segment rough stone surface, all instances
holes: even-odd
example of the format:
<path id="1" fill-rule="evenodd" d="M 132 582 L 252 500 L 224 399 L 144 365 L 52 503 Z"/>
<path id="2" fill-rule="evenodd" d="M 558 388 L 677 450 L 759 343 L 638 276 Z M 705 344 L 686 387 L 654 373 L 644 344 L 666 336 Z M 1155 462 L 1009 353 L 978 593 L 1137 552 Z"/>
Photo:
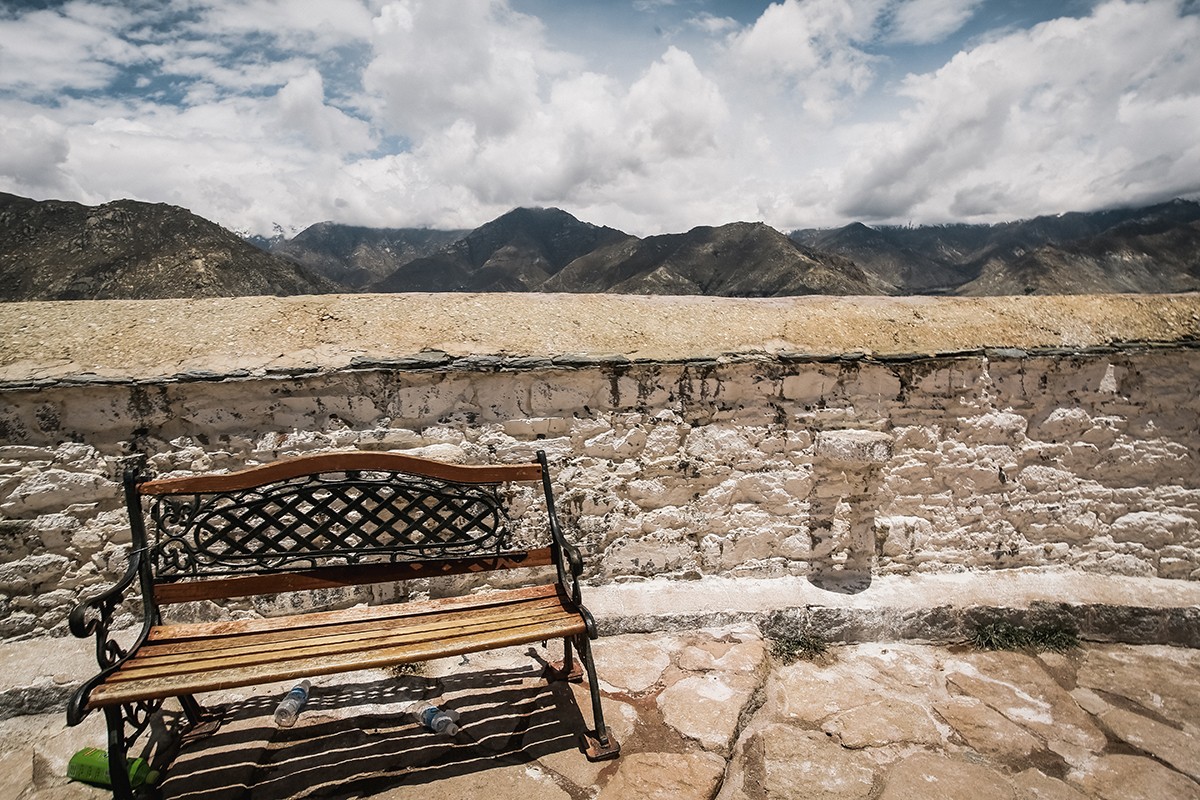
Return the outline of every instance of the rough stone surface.
<path id="1" fill-rule="evenodd" d="M 997 652 L 977 654 L 946 664 L 948 682 L 961 691 L 982 701 L 1012 722 L 1051 744 L 1061 741 L 1088 752 L 1097 752 L 1104 747 L 1105 737 L 1090 716 L 1080 708 L 1070 694 L 1052 679 L 1037 659 L 1018 653 Z"/>
<path id="2" fill-rule="evenodd" d="M 1028 757 L 1042 746 L 1039 740 L 1030 733 L 978 698 L 967 696 L 960 696 L 935 704 L 934 709 L 963 739 L 967 745 L 981 753 L 1006 761 L 1019 762 Z"/>
<path id="3" fill-rule="evenodd" d="M 759 740 L 748 746 L 747 784 L 744 790 L 751 796 L 761 795 L 767 799 L 801 797 L 823 800 L 860 800 L 868 797 L 872 790 L 874 778 L 873 765 L 865 756 L 838 746 L 819 733 L 800 730 L 787 726 L 768 726 L 757 734 Z"/>
<path id="4" fill-rule="evenodd" d="M 844 747 L 852 749 L 881 746 L 894 743 L 908 743 L 922 745 L 935 745 L 943 739 L 924 707 L 904 700 L 889 698 L 868 703 L 843 712 L 827 720 L 822 726 L 823 731 L 834 738 Z"/>
<path id="5" fill-rule="evenodd" d="M 725 760 L 710 753 L 635 753 L 622 760 L 616 773 L 599 795 L 599 800 L 624 800 L 628 798 L 645 798 L 649 800 L 709 800 L 714 794 L 722 779 L 725 769 Z"/>
<path id="6" fill-rule="evenodd" d="M 610 686 L 634 694 L 640 694 L 650 689 L 661 680 L 663 673 L 671 662 L 671 653 L 681 646 L 675 641 L 664 642 L 663 636 L 628 636 L 621 639 L 618 647 L 615 642 L 603 640 L 597 642 L 593 648 L 599 665 L 598 670 L 600 679 Z"/>
<path id="7" fill-rule="evenodd" d="M 1071 775 L 1072 780 L 1091 796 L 1103 800 L 1193 800 L 1200 795 L 1200 785 L 1186 777 L 1150 759 L 1138 756 L 1112 754 L 1102 756 L 1089 763 L 1086 769 Z"/>
<path id="8" fill-rule="evenodd" d="M 1030 768 L 1019 773 L 1013 777 L 1013 783 L 1017 790 L 1017 795 L 1024 800 L 1086 800 L 1087 796 L 1064 782 L 1050 777 L 1035 768 Z"/>
<path id="9" fill-rule="evenodd" d="M 880 800 L 910 800 L 915 797 L 924 800 L 962 800 L 966 798 L 987 798 L 991 800 L 1015 800 L 1016 796 L 1014 788 L 1004 775 L 991 768 L 948 756 L 928 753 L 918 753 L 901 761 L 889 771 Z"/>
<path id="10" fill-rule="evenodd" d="M 1190 730 L 1180 730 L 1124 709 L 1116 708 L 1099 715 L 1100 722 L 1122 740 L 1162 761 L 1194 779 L 1200 781 L 1200 737 L 1194 727 Z"/>
<path id="11" fill-rule="evenodd" d="M 1079 686 L 1127 699 L 1152 713 L 1200 727 L 1200 650 L 1175 647 L 1115 647 L 1089 648 L 1079 669 L 1077 678 Z"/>
<path id="12" fill-rule="evenodd" d="M 589 694 L 584 684 L 546 683 L 541 664 L 558 656 L 557 648 L 518 647 L 426 663 L 418 673 L 375 670 L 315 678 L 311 698 L 294 729 L 278 729 L 269 716 L 288 683 L 251 687 L 201 697 L 226 706 L 225 724 L 215 735 L 186 744 L 167 772 L 163 799 L 222 800 L 248 786 L 264 796 L 279 798 L 424 797 L 435 800 L 469 797 L 671 797 L 732 800 L 805 797 L 882 799 L 947 797 L 1076 800 L 1197 797 L 1200 785 L 1186 774 L 1188 754 L 1159 746 L 1178 743 L 1166 731 L 1192 732 L 1195 719 L 1134 704 L 1126 695 L 1178 696 L 1199 671 L 1185 650 L 1173 655 L 1164 648 L 1094 645 L 1060 656 L 993 658 L 939 647 L 886 643 L 832 647 L 821 661 L 786 666 L 751 656 L 763 643 L 751 627 L 739 625 L 646 636 L 615 636 L 601 642 L 614 653 L 627 644 L 648 654 L 655 639 L 669 660 L 659 679 L 637 694 L 606 682 L 603 690 L 605 717 L 623 749 L 619 761 L 588 763 L 579 750 L 579 738 L 590 722 Z M 67 729 L 59 713 L 0 720 L 0 796 L 28 800 L 104 797 L 106 793 L 66 781 L 65 766 L 73 751 L 104 743 L 103 718 L 93 713 L 79 728 Z M 666 712 L 703 719 L 711 702 L 689 678 L 752 681 L 751 699 L 737 712 L 736 744 L 727 751 L 707 749 L 669 723 Z M 991 700 L 1018 717 L 1037 709 L 1054 726 L 1059 716 L 1077 726 L 1076 712 L 1098 727 L 1124 731 L 1129 740 L 1052 738 L 1019 725 L 956 685 L 969 662 L 976 681 L 997 686 Z M 453 738 L 419 729 L 406 710 L 418 698 L 459 710 L 464 730 Z M 1083 669 L 1122 664 L 1131 683 L 1121 695 L 1077 685 Z M 800 715 L 780 688 L 808 685 L 816 687 L 804 702 L 832 687 L 873 688 L 878 692 L 831 692 L 833 703 Z M 1072 690 L 1073 707 L 1050 696 L 1036 670 L 1025 684 L 1014 682 L 1034 666 Z M 680 689 L 663 705 L 662 696 L 682 685 L 697 689 L 689 695 Z M 178 720 L 179 709 L 168 703 L 167 726 Z M 991 722 L 998 728 L 990 740 L 979 731 Z M 1011 734 L 1019 743 L 1005 746 L 995 740 Z M 1129 753 L 1154 746 L 1158 757 Z"/>
<path id="13" fill-rule="evenodd" d="M 666 723 L 685 737 L 696 740 L 706 749 L 726 755 L 732 745 L 741 713 L 749 701 L 759 682 L 754 676 L 714 672 L 701 675 L 688 675 L 660 693 L 657 702 Z"/>

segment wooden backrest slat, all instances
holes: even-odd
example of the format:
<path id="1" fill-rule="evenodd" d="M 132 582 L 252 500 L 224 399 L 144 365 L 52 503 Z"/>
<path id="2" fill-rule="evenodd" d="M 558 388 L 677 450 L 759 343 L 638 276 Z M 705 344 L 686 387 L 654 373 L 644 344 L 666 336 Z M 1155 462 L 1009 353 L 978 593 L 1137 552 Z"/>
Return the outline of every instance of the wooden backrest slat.
<path id="1" fill-rule="evenodd" d="M 283 592 L 323 589 L 496 570 L 547 566 L 553 563 L 550 548 L 540 548 L 531 550 L 485 557 L 386 563 L 372 563 L 349 566 L 331 566 L 296 572 L 248 575 L 157 584 L 154 588 L 155 598 L 160 605 L 205 600 L 215 600 Z"/>
<path id="2" fill-rule="evenodd" d="M 317 473 L 359 471 L 392 471 L 466 484 L 488 484 L 541 479 L 541 468 L 537 462 L 511 465 L 455 465 L 396 453 L 355 451 L 296 457 L 225 474 L 156 479 L 139 484 L 139 492 L 144 495 L 163 495 L 220 492 L 252 488 L 275 482 Z"/>

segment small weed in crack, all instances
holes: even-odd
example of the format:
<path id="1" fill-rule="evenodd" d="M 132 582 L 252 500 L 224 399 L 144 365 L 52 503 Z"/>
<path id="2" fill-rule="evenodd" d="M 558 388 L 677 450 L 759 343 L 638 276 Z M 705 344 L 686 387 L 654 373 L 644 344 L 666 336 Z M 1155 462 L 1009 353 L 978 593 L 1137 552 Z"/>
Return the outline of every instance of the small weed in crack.
<path id="1" fill-rule="evenodd" d="M 772 655 L 783 664 L 790 664 L 800 660 L 813 660 L 825 655 L 828 649 L 828 645 L 824 638 L 819 634 L 811 632 L 798 632 L 784 635 L 771 640 L 770 650 Z"/>
<path id="2" fill-rule="evenodd" d="M 1026 650 L 1038 652 L 1047 651 L 1063 653 L 1079 647 L 1078 632 L 1068 624 L 1058 623 L 1038 624 L 1031 627 L 1022 626 L 1002 621 L 981 623 L 975 630 L 971 637 L 972 643 L 976 648 L 984 650 Z"/>

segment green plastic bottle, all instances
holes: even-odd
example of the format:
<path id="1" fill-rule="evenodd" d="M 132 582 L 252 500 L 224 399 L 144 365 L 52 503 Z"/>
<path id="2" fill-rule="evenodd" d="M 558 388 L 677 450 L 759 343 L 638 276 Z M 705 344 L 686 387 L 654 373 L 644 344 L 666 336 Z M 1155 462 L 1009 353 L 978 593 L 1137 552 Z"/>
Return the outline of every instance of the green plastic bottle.
<path id="1" fill-rule="evenodd" d="M 84 748 L 73 755 L 68 764 L 67 775 L 71 779 L 99 786 L 111 787 L 108 756 L 107 752 L 98 748 Z M 151 769 L 147 761 L 141 758 L 132 758 L 127 760 L 129 782 L 134 789 L 146 784 L 153 784 L 157 782 L 159 775 L 157 771 Z"/>

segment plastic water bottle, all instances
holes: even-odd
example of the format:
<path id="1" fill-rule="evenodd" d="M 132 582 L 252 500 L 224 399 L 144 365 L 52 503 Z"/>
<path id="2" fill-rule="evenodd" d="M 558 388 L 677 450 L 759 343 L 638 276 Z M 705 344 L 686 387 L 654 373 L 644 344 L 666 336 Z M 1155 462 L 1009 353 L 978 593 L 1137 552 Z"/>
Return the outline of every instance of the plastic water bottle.
<path id="1" fill-rule="evenodd" d="M 289 691 L 277 708 L 274 715 L 275 723 L 280 727 L 293 727 L 300 712 L 307 701 L 311 681 L 303 680 Z"/>
<path id="2" fill-rule="evenodd" d="M 459 712 L 449 709 L 442 709 L 426 701 L 419 701 L 410 706 L 409 711 L 416 721 L 429 730 L 438 733 L 452 736 L 457 734 L 459 730 L 458 722 L 460 718 Z"/>

